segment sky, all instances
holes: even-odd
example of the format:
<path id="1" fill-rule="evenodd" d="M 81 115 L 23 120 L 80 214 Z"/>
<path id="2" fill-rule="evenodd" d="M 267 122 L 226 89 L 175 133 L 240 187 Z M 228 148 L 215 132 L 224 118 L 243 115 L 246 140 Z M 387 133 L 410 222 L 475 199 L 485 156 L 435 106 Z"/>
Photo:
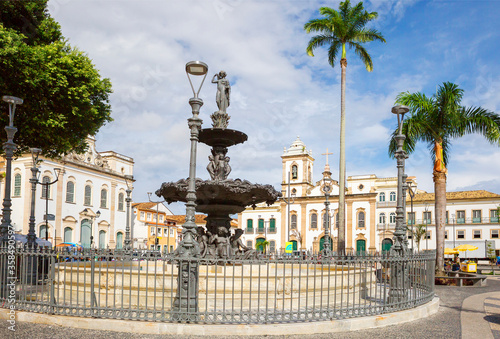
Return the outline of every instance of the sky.
<path id="1" fill-rule="evenodd" d="M 227 111 L 231 118 L 227 127 L 247 133 L 248 142 L 229 148 L 232 171 L 229 178 L 239 178 L 262 184 L 272 184 L 280 191 L 282 170 L 280 157 L 299 135 L 315 159 L 313 179 L 319 180 L 325 164 L 325 149 L 334 154 L 328 156 L 333 178 L 338 177 L 340 114 L 340 65 L 329 66 L 325 49 L 317 49 L 313 58 L 304 51 L 312 35 L 304 32 L 303 25 L 311 19 L 320 17 L 319 8 L 325 6 L 338 9 L 339 1 L 291 0 L 49 0 L 49 14 L 60 23 L 63 34 L 71 45 L 87 53 L 103 77 L 111 78 L 114 93 L 110 97 L 113 121 L 102 127 L 96 136 L 98 152 L 112 150 L 135 159 L 133 201 L 148 201 L 147 192 L 155 192 L 164 183 L 188 177 L 190 144 L 187 119 L 192 115 L 188 100 L 193 96 L 185 70 L 185 63 L 200 59 L 210 67 L 200 95 L 204 102 L 200 114 L 204 128 L 212 128 L 210 115 L 217 110 L 215 99 L 216 85 L 210 82 L 214 74 L 224 69 L 231 84 L 231 102 Z M 382 32 L 388 43 L 372 42 L 365 44 L 374 64 L 374 72 L 367 72 L 363 64 L 352 50 L 347 50 L 346 125 L 346 175 L 376 174 L 379 178 L 397 176 L 396 161 L 387 154 L 389 136 L 397 125 L 396 116 L 390 111 L 399 92 L 423 92 L 430 97 L 443 82 L 454 82 L 464 90 L 463 106 L 479 106 L 500 113 L 500 68 L 498 64 L 500 45 L 500 1 L 463 1 L 378 0 L 364 2 L 366 10 L 378 12 L 379 17 L 368 25 Z M 447 191 L 483 189 L 500 194 L 500 147 L 490 144 L 479 134 L 453 140 L 448 168 Z M 406 174 L 417 177 L 419 188 L 433 193 L 432 164 L 427 145 L 420 144 L 406 161 Z M 209 146 L 198 144 L 197 178 L 210 179 L 207 170 Z M 173 204 L 168 207 L 175 213 L 185 213 L 184 204 Z"/>

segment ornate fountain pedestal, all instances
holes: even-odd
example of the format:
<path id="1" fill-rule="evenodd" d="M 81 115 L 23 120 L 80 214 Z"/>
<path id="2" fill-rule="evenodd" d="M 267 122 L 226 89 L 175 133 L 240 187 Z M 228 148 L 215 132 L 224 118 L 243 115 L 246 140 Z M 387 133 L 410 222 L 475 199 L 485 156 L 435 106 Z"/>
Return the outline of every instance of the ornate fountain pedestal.
<path id="1" fill-rule="evenodd" d="M 207 169 L 212 180 L 204 180 L 197 178 L 195 182 L 196 198 L 196 211 L 207 214 L 205 230 L 200 230 L 198 240 L 207 250 L 203 251 L 201 257 L 209 256 L 224 259 L 231 257 L 241 249 L 241 242 L 238 248 L 236 243 L 240 235 L 232 234 L 230 226 L 231 219 L 230 215 L 242 212 L 246 207 L 263 202 L 270 204 L 274 203 L 281 195 L 272 185 L 253 184 L 246 180 L 227 178 L 231 170 L 229 163 L 230 159 L 227 155 L 228 147 L 242 143 L 247 140 L 247 135 L 239 131 L 223 128 L 209 128 L 200 130 L 199 141 L 206 144 L 212 148 Z M 188 179 L 182 179 L 176 182 L 163 183 L 160 189 L 156 191 L 157 195 L 163 197 L 167 203 L 176 202 L 187 202 L 188 184 Z"/>

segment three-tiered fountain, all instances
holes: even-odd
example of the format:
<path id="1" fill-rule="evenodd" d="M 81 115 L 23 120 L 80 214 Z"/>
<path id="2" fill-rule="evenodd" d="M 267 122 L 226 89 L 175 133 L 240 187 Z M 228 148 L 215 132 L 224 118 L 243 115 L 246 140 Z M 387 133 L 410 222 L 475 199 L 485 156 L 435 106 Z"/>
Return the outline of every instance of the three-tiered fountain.
<path id="1" fill-rule="evenodd" d="M 230 117 L 225 110 L 229 105 L 230 85 L 225 72 L 221 71 L 213 77 L 212 82 L 217 84 L 217 91 L 216 100 L 219 110 L 211 115 L 213 128 L 201 129 L 199 133 L 199 141 L 211 147 L 211 152 L 207 169 L 210 176 L 210 180 L 195 179 L 196 205 L 196 211 L 207 214 L 205 230 L 199 230 L 198 237 L 201 257 L 212 257 L 222 259 L 237 257 L 247 257 L 249 249 L 235 239 L 242 233 L 236 232 L 232 235 L 230 225 L 231 219 L 230 215 L 242 212 L 248 206 L 254 206 L 259 203 L 265 202 L 269 205 L 274 203 L 282 194 L 269 185 L 253 184 L 246 180 L 238 179 L 227 179 L 231 169 L 229 164 L 228 147 L 243 143 L 247 140 L 247 135 L 242 132 L 227 128 Z M 164 182 L 156 192 L 159 197 L 163 197 L 168 203 L 175 202 L 188 202 L 189 179 L 182 179 L 176 182 Z"/>

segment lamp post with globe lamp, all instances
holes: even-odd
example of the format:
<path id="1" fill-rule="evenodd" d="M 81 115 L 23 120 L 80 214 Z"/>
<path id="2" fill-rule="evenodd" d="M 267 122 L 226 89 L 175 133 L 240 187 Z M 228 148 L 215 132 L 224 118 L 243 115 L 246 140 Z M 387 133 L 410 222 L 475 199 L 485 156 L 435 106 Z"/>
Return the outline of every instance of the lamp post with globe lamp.
<path id="1" fill-rule="evenodd" d="M 3 145 L 5 153 L 6 165 L 6 179 L 2 213 L 3 217 L 0 226 L 0 239 L 3 244 L 7 241 L 8 233 L 9 229 L 14 231 L 14 228 L 11 224 L 11 194 L 12 160 L 13 154 L 17 146 L 13 141 L 14 136 L 18 129 L 13 124 L 16 106 L 24 103 L 22 99 L 12 96 L 3 96 L 1 99 L 9 104 L 9 125 L 4 127 L 7 134 L 7 140 Z"/>
<path id="2" fill-rule="evenodd" d="M 200 253 L 200 249 L 196 240 L 197 232 L 197 226 L 195 222 L 196 194 L 195 180 L 196 176 L 196 167 L 197 145 L 202 124 L 202 119 L 199 118 L 200 109 L 203 104 L 203 100 L 198 96 L 207 74 L 208 70 L 208 65 L 200 61 L 191 61 L 186 64 L 186 73 L 193 92 L 193 97 L 188 100 L 192 110 L 192 116 L 188 120 L 188 124 L 190 131 L 190 139 L 191 143 L 190 156 L 189 179 L 186 200 L 186 215 L 185 222 L 182 226 L 182 239 L 176 252 L 179 258 L 179 266 L 177 294 L 175 298 L 173 308 L 174 313 L 174 318 L 178 320 L 195 321 L 197 318 L 196 314 L 198 310 L 198 284 L 199 276 L 197 259 Z M 195 90 L 190 75 L 193 77 L 203 77 L 197 91 Z"/>

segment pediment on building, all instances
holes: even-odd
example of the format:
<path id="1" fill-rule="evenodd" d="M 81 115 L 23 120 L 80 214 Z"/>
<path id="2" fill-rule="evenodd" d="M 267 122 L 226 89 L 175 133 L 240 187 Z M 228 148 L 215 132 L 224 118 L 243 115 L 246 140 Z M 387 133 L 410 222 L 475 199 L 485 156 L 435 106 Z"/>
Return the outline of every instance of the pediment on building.
<path id="1" fill-rule="evenodd" d="M 85 165 L 102 169 L 110 169 L 107 160 L 102 157 L 96 149 L 95 142 L 95 138 L 89 136 L 86 140 L 88 146 L 86 152 L 81 154 L 77 154 L 76 152 L 72 152 L 62 157 L 63 160 L 76 163 L 85 164 Z"/>

